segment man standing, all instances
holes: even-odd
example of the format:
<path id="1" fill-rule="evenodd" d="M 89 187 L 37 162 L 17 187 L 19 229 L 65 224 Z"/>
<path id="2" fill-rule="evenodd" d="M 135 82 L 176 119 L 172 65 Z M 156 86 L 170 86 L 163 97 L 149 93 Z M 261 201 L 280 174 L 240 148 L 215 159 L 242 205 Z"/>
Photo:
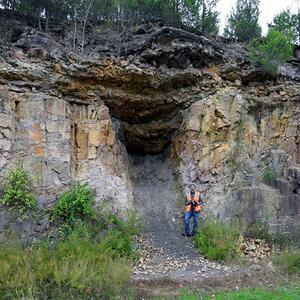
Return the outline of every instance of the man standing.
<path id="1" fill-rule="evenodd" d="M 203 197 L 200 193 L 200 192 L 196 191 L 196 187 L 195 184 L 191 184 L 190 186 L 190 190 L 191 191 L 186 194 L 185 203 L 185 213 L 184 226 L 185 226 L 183 235 L 186 236 L 194 236 L 197 230 L 199 218 L 199 214 L 202 208 L 203 204 Z M 192 233 L 190 233 L 190 219 L 193 218 L 193 226 Z"/>

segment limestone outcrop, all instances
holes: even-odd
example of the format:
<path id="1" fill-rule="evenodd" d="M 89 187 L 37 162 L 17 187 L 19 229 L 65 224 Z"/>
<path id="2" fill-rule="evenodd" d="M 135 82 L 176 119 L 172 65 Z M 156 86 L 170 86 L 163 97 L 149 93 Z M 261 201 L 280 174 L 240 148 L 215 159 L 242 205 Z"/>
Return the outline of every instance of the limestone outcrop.
<path id="1" fill-rule="evenodd" d="M 242 89 L 234 87 L 219 90 L 216 94 L 192 104 L 186 112 L 184 119 L 173 143 L 173 155 L 178 165 L 178 173 L 183 182 L 197 182 L 207 194 L 209 204 L 206 210 L 206 214 L 225 219 L 240 221 L 249 225 L 253 224 L 257 221 L 264 222 L 269 226 L 270 231 L 289 232 L 293 230 L 298 234 L 300 205 L 299 194 L 299 86 L 286 84 L 277 86 L 268 86 Z"/>
<path id="2" fill-rule="evenodd" d="M 29 31 L 30 38 L 24 34 L 13 44 L 3 44 L 0 53 L 2 58 L 0 62 L 0 190 L 10 169 L 20 163 L 33 177 L 40 205 L 47 207 L 55 203 L 57 196 L 75 181 L 88 182 L 94 188 L 98 201 L 107 201 L 114 209 L 134 208 L 134 194 L 130 169 L 131 155 L 154 155 L 164 152 L 170 153 L 172 168 L 183 191 L 190 182 L 195 182 L 207 195 L 206 214 L 228 220 L 241 220 L 248 225 L 263 220 L 271 230 L 299 234 L 300 198 L 300 105 L 299 82 L 288 78 L 272 79 L 252 64 L 242 46 L 221 43 L 193 34 L 171 28 L 158 28 L 130 34 L 110 51 L 101 47 L 91 47 L 91 56 L 85 56 L 66 51 L 61 45 L 50 36 Z"/>

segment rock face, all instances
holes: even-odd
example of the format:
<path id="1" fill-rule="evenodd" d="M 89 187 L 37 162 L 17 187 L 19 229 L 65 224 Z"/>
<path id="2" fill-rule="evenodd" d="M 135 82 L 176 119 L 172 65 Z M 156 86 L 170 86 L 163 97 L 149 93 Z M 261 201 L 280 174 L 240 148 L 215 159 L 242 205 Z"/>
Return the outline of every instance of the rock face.
<path id="1" fill-rule="evenodd" d="M 223 219 L 240 220 L 250 225 L 259 220 L 267 223 L 272 231 L 290 232 L 292 227 L 298 235 L 300 206 L 299 197 L 299 174 L 297 165 L 299 157 L 299 92 L 298 87 L 285 85 L 289 92 L 283 91 L 283 87 L 263 87 L 241 89 L 234 87 L 222 89 L 212 96 L 194 103 L 186 112 L 180 129 L 173 143 L 173 156 L 177 160 L 179 172 L 183 182 L 194 182 L 199 183 L 203 190 L 207 190 L 208 204 L 206 213 Z M 273 90 L 272 96 L 268 90 Z"/>
<path id="2" fill-rule="evenodd" d="M 205 214 L 228 220 L 240 219 L 248 225 L 263 220 L 271 231 L 299 234 L 300 198 L 300 111 L 299 82 L 285 79 L 268 81 L 268 77 L 252 65 L 242 47 L 238 45 L 223 45 L 200 36 L 171 28 L 159 28 L 151 32 L 140 31 L 112 52 L 114 56 L 110 56 L 107 49 L 97 48 L 91 57 L 81 56 L 58 48 L 59 43 L 47 35 L 31 32 L 30 37 L 22 35 L 13 45 L 3 45 L 0 52 L 3 59 L 0 63 L 0 186 L 2 186 L 10 169 L 20 163 L 33 176 L 39 201 L 44 206 L 52 206 L 57 196 L 75 181 L 89 182 L 95 190 L 98 201 L 107 201 L 115 208 L 122 210 L 134 207 L 134 189 L 130 165 L 132 155 L 153 155 L 169 152 L 172 169 L 183 191 L 190 182 L 195 182 L 207 195 L 207 204 Z"/>

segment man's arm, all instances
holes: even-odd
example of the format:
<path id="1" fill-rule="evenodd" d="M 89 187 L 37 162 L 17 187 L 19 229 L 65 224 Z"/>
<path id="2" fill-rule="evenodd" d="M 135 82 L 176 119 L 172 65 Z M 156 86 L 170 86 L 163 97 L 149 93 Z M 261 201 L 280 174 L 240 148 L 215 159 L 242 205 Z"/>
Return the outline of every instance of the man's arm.
<path id="1" fill-rule="evenodd" d="M 192 202 L 187 199 L 187 196 L 185 196 L 185 206 L 190 205 Z"/>

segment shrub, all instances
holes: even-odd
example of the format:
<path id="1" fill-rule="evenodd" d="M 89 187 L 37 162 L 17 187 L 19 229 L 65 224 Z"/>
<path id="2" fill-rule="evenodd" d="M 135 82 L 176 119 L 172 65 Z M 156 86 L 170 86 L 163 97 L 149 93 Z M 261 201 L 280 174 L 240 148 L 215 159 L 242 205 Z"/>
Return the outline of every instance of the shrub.
<path id="1" fill-rule="evenodd" d="M 286 61 L 292 55 L 293 51 L 293 47 L 291 43 L 292 36 L 286 35 L 274 29 L 270 29 L 267 35 L 263 41 L 256 40 L 251 43 L 249 49 L 249 53 L 252 60 L 262 66 L 263 70 L 267 73 L 274 75 L 277 73 L 278 66 Z"/>
<path id="2" fill-rule="evenodd" d="M 293 273 L 300 273 L 300 249 L 299 249 L 289 253 L 283 253 L 277 257 L 274 258 L 274 263 L 280 266 L 287 271 Z"/>
<path id="3" fill-rule="evenodd" d="M 22 168 L 17 168 L 11 171 L 9 175 L 6 183 L 4 186 L 2 201 L 3 204 L 10 207 L 18 213 L 21 218 L 27 217 L 27 212 L 37 209 L 37 201 L 33 195 L 33 190 L 32 183 L 29 177 Z"/>
<path id="4" fill-rule="evenodd" d="M 200 253 L 211 259 L 219 261 L 228 259 L 233 258 L 236 254 L 237 246 L 237 242 L 239 237 L 240 231 L 239 227 L 236 225 L 224 223 L 218 220 L 216 221 L 209 221 L 204 223 L 200 228 L 200 232 L 196 235 L 195 239 L 195 243 Z"/>
<path id="5" fill-rule="evenodd" d="M 275 172 L 271 170 L 268 170 L 264 172 L 263 177 L 264 182 L 268 184 L 273 184 L 277 177 L 276 173 Z"/>
<path id="6" fill-rule="evenodd" d="M 53 220 L 60 219 L 70 224 L 78 220 L 82 220 L 86 218 L 90 218 L 94 216 L 93 203 L 94 205 L 94 197 L 93 193 L 91 189 L 87 184 L 82 184 L 78 183 L 72 187 L 67 191 L 62 194 L 59 198 L 53 210 L 52 217 Z"/>

